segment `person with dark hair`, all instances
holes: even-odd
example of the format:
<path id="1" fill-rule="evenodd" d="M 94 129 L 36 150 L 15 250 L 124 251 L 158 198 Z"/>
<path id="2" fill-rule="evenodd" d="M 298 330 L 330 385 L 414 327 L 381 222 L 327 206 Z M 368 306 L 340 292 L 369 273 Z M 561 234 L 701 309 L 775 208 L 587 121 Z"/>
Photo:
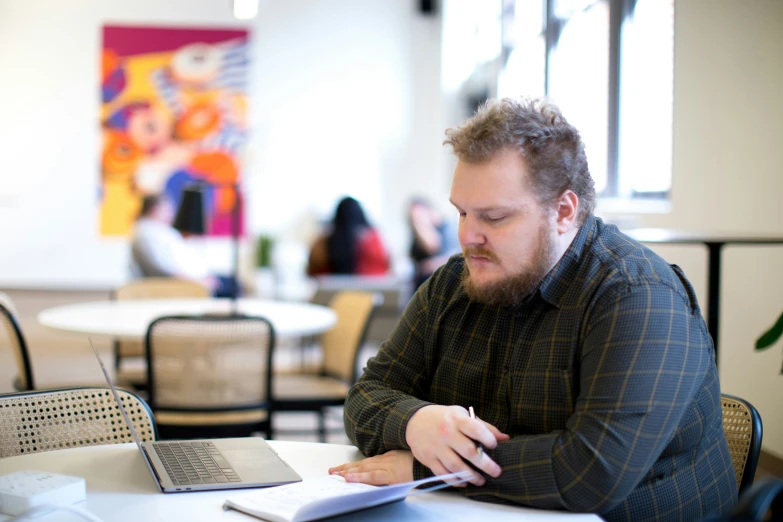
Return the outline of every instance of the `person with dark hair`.
<path id="1" fill-rule="evenodd" d="M 212 291 L 215 297 L 230 297 L 241 290 L 234 276 L 213 275 L 200 256 L 189 248 L 181 233 L 172 226 L 175 214 L 175 205 L 166 195 L 146 195 L 142 200 L 140 212 L 135 224 L 131 244 L 131 272 L 134 277 L 172 277 L 192 280 L 200 283 Z"/>
<path id="2" fill-rule="evenodd" d="M 412 236 L 410 251 L 410 256 L 414 263 L 414 292 L 440 266 L 446 262 L 450 256 L 460 252 L 456 229 L 451 222 L 442 217 L 427 200 L 419 197 L 412 199 L 409 208 L 409 222 Z"/>
<path id="3" fill-rule="evenodd" d="M 308 263 L 307 274 L 311 276 L 327 274 L 384 275 L 390 270 L 389 255 L 377 231 L 371 227 L 359 202 L 351 197 L 345 197 L 339 202 L 331 223 L 331 229 L 328 234 L 321 235 L 312 245 Z"/>
<path id="4" fill-rule="evenodd" d="M 593 215 L 596 196 L 580 134 L 546 99 L 489 100 L 463 126 L 447 131 L 447 140 L 457 157 L 449 199 L 458 211 L 462 256 L 453 256 L 417 290 L 391 335 L 348 394 L 343 415 L 348 436 L 368 458 L 329 469 L 351 482 L 392 483 L 455 472 L 469 474 L 469 484 L 460 484 L 463 494 L 478 500 L 599 514 L 608 521 L 696 520 L 728 514 L 737 500 L 737 483 L 723 428 L 719 381 L 714 349 L 694 291 L 683 271 Z"/>

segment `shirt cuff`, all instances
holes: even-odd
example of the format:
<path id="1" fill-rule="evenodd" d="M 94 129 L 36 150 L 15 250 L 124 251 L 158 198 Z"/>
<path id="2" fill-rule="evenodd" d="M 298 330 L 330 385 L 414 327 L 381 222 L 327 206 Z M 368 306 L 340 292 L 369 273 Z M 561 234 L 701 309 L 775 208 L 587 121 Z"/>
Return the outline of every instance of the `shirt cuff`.
<path id="1" fill-rule="evenodd" d="M 397 403 L 387 417 L 384 424 L 383 435 L 383 443 L 386 448 L 400 448 L 409 450 L 405 435 L 408 421 L 415 412 L 424 407 L 432 404 L 432 403 L 412 398 Z"/>

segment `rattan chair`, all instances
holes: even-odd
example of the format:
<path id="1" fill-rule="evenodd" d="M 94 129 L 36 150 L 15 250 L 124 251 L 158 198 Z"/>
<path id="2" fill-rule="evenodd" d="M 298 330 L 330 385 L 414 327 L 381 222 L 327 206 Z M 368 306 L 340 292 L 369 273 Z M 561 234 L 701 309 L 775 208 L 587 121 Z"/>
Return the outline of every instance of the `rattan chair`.
<path id="1" fill-rule="evenodd" d="M 109 388 L 71 388 L 0 395 L 0 458 L 75 447 L 134 442 L 131 433 Z M 141 441 L 156 440 L 156 427 L 150 409 L 143 400 L 131 392 L 118 390 L 119 395 Z"/>
<path id="2" fill-rule="evenodd" d="M 310 301 L 314 304 L 318 304 L 327 306 L 333 297 L 341 291 L 354 290 L 383 294 L 383 303 L 374 311 L 372 319 L 368 327 L 366 342 L 379 345 L 389 337 L 411 295 L 411 281 L 393 275 L 383 276 L 335 275 L 319 275 L 315 279 L 317 284 L 316 291 Z"/>
<path id="3" fill-rule="evenodd" d="M 112 299 L 119 300 L 169 298 L 207 298 L 211 296 L 210 290 L 200 283 L 184 279 L 161 277 L 148 277 L 132 281 L 116 289 L 112 294 Z M 116 340 L 114 344 L 115 363 L 118 383 L 140 389 L 146 389 L 146 365 L 144 357 L 144 341 L 122 340 Z"/>
<path id="4" fill-rule="evenodd" d="M 35 389 L 32 369 L 26 343 L 19 323 L 17 310 L 12 300 L 7 294 L 0 292 L 0 330 L 5 338 L 5 342 L 9 345 L 17 367 L 17 374 L 12 383 L 15 390 L 22 391 L 26 391 Z"/>
<path id="5" fill-rule="evenodd" d="M 285 411 L 310 411 L 318 414 L 318 433 L 321 441 L 326 442 L 325 414 L 327 408 L 343 405 L 350 387 L 357 379 L 357 357 L 366 337 L 374 311 L 383 303 L 383 296 L 377 293 L 356 291 L 342 291 L 335 295 L 329 305 L 337 314 L 337 324 L 321 337 L 321 348 L 323 353 L 322 366 L 317 373 L 276 373 L 273 389 L 273 408 L 274 412 Z"/>
<path id="6" fill-rule="evenodd" d="M 752 485 L 761 449 L 762 433 L 762 422 L 758 411 L 747 401 L 738 397 L 721 394 L 722 420 L 732 462 L 735 471 L 739 494 L 741 494 Z"/>
<path id="7" fill-rule="evenodd" d="M 149 327 L 146 338 L 148 401 L 155 417 L 161 439 L 182 439 L 248 436 L 256 432 L 265 432 L 268 438 L 272 437 L 269 400 L 272 383 L 271 361 L 274 342 L 274 329 L 269 321 L 261 317 L 204 315 L 206 316 L 169 316 L 156 319 Z"/>

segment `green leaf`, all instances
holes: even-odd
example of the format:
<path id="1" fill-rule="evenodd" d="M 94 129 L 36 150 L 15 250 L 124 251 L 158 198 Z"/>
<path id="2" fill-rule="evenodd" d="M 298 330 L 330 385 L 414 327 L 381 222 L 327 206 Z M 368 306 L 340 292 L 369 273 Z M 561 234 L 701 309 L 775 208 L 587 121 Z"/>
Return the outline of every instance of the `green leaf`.
<path id="1" fill-rule="evenodd" d="M 756 341 L 755 348 L 757 350 L 762 350 L 767 348 L 776 342 L 780 338 L 783 333 L 783 313 L 778 319 L 774 326 L 766 332 Z"/>

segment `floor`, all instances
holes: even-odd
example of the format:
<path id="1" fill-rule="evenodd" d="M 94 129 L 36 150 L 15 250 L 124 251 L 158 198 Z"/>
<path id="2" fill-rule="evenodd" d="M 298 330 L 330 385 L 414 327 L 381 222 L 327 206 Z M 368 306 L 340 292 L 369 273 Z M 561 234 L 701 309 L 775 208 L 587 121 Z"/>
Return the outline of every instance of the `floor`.
<path id="1" fill-rule="evenodd" d="M 22 330 L 26 340 L 33 368 L 35 384 L 37 388 L 60 386 L 92 385 L 105 386 L 105 381 L 88 343 L 86 336 L 54 331 L 38 324 L 36 317 L 40 311 L 53 306 L 109 299 L 109 293 L 104 291 L 49 291 L 0 289 L 11 297 L 18 310 Z M 318 441 L 315 433 L 316 415 L 308 413 L 282 413 L 274 417 L 275 429 L 280 430 L 279 439 L 309 441 Z M 16 366 L 4 333 L 0 332 L 0 393 L 13 392 L 12 382 L 16 374 Z M 336 408 L 327 416 L 328 442 L 346 444 L 350 443 L 343 429 L 341 408 Z M 114 369 L 111 340 L 107 338 L 93 338 L 94 342 L 107 368 Z M 281 346 L 280 354 L 282 359 L 289 358 L 294 361 L 301 353 L 296 346 Z M 362 363 L 373 353 L 370 347 L 360 359 Z M 297 433 L 285 433 L 293 430 Z"/>

